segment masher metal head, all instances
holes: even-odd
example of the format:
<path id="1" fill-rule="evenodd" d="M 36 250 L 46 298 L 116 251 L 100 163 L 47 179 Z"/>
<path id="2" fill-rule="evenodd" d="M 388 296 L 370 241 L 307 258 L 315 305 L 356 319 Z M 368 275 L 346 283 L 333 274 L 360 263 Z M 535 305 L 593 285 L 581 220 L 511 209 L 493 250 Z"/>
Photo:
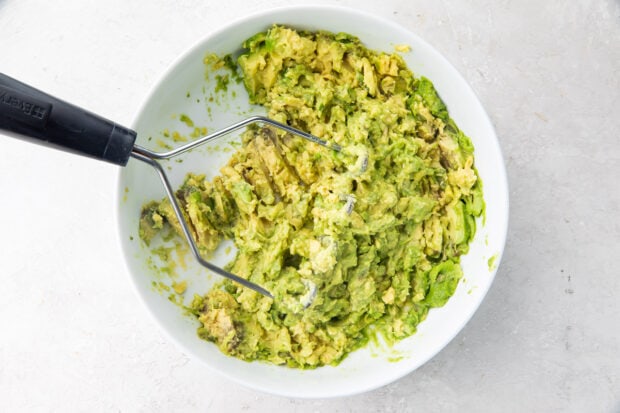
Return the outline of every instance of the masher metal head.
<path id="1" fill-rule="evenodd" d="M 260 123 L 269 125 L 335 151 L 340 151 L 341 147 L 335 144 L 331 144 L 314 136 L 263 116 L 253 116 L 236 123 L 225 128 L 170 151 L 161 153 L 151 151 L 135 144 L 130 156 L 151 166 L 157 171 L 184 235 L 196 260 L 203 266 L 212 271 L 270 298 L 274 297 L 268 290 L 246 279 L 225 270 L 207 261 L 202 257 L 186 220 L 163 167 L 157 160 L 167 160 L 193 149 L 208 142 L 252 124 Z"/>

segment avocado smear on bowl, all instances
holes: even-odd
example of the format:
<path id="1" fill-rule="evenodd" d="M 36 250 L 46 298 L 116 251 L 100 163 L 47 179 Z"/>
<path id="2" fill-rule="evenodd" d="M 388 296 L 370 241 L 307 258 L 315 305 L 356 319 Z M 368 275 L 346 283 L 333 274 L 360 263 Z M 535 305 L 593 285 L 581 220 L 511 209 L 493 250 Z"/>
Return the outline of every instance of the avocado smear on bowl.
<path id="1" fill-rule="evenodd" d="M 196 296 L 190 306 L 191 312 L 200 321 L 199 336 L 214 343 L 226 354 L 248 361 L 261 360 L 297 368 L 335 365 L 379 333 L 389 344 L 413 334 L 431 308 L 443 306 L 454 292 L 463 274 L 458 258 L 466 252 L 476 230 L 476 220 L 484 211 L 482 186 L 474 166 L 473 147 L 468 137 L 458 128 L 428 78 L 416 78 L 399 55 L 367 50 L 357 38 L 344 33 L 304 32 L 277 25 L 248 39 L 237 62 L 252 103 L 265 106 L 269 117 L 339 145 L 343 150 L 337 152 L 268 127 L 248 129 L 242 136 L 243 143 L 211 182 L 196 173 L 187 176 L 177 195 L 203 254 L 215 250 L 223 239 L 231 239 L 239 250 L 226 269 L 268 289 L 275 296 L 273 300 L 224 279 L 202 296 Z M 168 200 L 145 204 L 140 223 L 140 235 L 146 243 L 164 227 L 180 228 Z"/>

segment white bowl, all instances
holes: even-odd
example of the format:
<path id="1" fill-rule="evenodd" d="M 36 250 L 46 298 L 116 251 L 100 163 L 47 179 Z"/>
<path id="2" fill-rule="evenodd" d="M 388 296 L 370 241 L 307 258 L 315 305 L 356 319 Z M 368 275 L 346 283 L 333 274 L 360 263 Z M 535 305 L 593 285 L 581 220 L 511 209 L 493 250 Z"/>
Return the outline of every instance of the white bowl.
<path id="1" fill-rule="evenodd" d="M 452 65 L 427 43 L 409 31 L 387 20 L 348 9 L 320 6 L 304 6 L 271 10 L 233 22 L 223 29 L 206 37 L 182 56 L 156 85 L 139 112 L 134 124 L 139 136 L 138 143 L 152 148 L 164 129 L 184 130 L 185 126 L 172 115 L 187 114 L 197 124 L 213 131 L 262 110 L 249 105 L 246 93 L 240 85 L 232 85 L 227 93 L 218 92 L 219 105 L 211 103 L 211 116 L 207 115 L 205 97 L 212 93 L 213 81 L 205 89 L 205 69 L 203 58 L 207 52 L 222 54 L 238 51 L 243 40 L 277 23 L 304 29 L 344 32 L 358 36 L 368 48 L 392 52 L 397 44 L 411 45 L 411 52 L 402 55 L 416 76 L 424 75 L 432 81 L 459 127 L 471 138 L 475 148 L 475 163 L 483 183 L 486 206 L 486 220 L 478 222 L 478 230 L 467 255 L 461 258 L 465 276 L 454 295 L 444 307 L 432 310 L 414 335 L 389 348 L 381 345 L 372 345 L 351 354 L 340 365 L 323 367 L 313 370 L 299 370 L 257 362 L 249 363 L 223 355 L 213 344 L 199 339 L 196 332 L 198 322 L 187 316 L 163 294 L 152 286 L 153 279 L 168 282 L 166 278 L 153 272 L 146 263 L 150 252 L 139 240 L 137 231 L 141 205 L 150 200 L 163 198 L 164 192 L 153 170 L 134 160 L 120 173 L 119 192 L 119 227 L 127 264 L 138 293 L 157 322 L 182 349 L 221 374 L 246 386 L 269 393 L 293 397 L 322 398 L 350 395 L 374 389 L 394 381 L 416 369 L 440 351 L 464 326 L 478 307 L 491 284 L 503 251 L 507 229 L 508 213 L 508 196 L 506 174 L 499 145 L 491 122 L 473 91 Z M 173 185 L 178 186 L 188 171 L 205 172 L 212 177 L 230 154 L 222 151 L 203 150 L 186 158 L 183 163 L 173 163 L 169 172 Z M 217 277 L 193 264 L 179 276 L 189 280 L 186 303 L 194 293 L 205 293 Z M 221 265 L 231 258 L 220 249 L 215 261 Z M 488 263 L 495 256 L 495 266 Z"/>

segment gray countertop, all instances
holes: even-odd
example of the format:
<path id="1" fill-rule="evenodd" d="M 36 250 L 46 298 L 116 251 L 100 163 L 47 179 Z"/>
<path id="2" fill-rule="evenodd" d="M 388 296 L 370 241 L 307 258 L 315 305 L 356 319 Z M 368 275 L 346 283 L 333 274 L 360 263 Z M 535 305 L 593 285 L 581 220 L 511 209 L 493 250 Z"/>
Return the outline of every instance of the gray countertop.
<path id="1" fill-rule="evenodd" d="M 117 168 L 0 137 L 0 281 L 0 411 L 88 410 L 101 411 L 406 411 L 533 411 L 620 412 L 620 273 L 615 263 L 620 251 L 620 1 L 548 1 L 335 1 L 389 18 L 420 35 L 447 57 L 473 86 L 495 125 L 508 169 L 511 202 L 510 225 L 505 254 L 494 283 L 474 318 L 442 352 L 413 373 L 386 387 L 354 397 L 331 400 L 293 400 L 257 393 L 206 371 L 201 363 L 188 358 L 163 336 L 133 292 L 118 245 L 114 205 Z M 303 2 L 258 0 L 250 6 L 239 0 L 215 3 L 200 1 L 74 1 L 0 0 L 0 71 L 128 125 L 146 93 L 173 59 L 198 39 L 236 17 L 275 6 Z"/>

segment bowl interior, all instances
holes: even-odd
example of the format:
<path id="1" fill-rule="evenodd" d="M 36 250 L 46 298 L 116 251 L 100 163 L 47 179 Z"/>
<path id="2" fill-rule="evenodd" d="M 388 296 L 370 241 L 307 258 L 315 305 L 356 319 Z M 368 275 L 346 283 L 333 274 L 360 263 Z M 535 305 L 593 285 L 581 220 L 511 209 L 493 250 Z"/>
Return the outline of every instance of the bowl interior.
<path id="1" fill-rule="evenodd" d="M 338 366 L 302 371 L 255 362 L 249 363 L 225 356 L 212 344 L 199 339 L 196 333 L 197 322 L 184 314 L 153 282 L 170 282 L 167 278 L 152 270 L 150 250 L 139 241 L 138 223 L 141 206 L 148 201 L 163 198 L 164 191 L 155 173 L 150 167 L 132 160 L 119 176 L 119 228 L 127 264 L 138 292 L 155 319 L 175 342 L 186 352 L 205 362 L 209 367 L 242 384 L 266 392 L 294 397 L 330 397 L 348 395 L 370 390 L 391 382 L 416 369 L 444 347 L 462 328 L 476 310 L 491 284 L 503 250 L 507 230 L 508 202 L 506 175 L 498 142 L 488 117 L 474 93 L 457 71 L 433 48 L 414 34 L 391 22 L 351 10 L 331 7 L 296 7 L 270 11 L 240 20 L 201 41 L 178 60 L 155 87 L 138 114 L 134 126 L 138 133 L 138 144 L 158 150 L 164 129 L 188 133 L 193 129 L 181 121 L 181 115 L 187 115 L 197 127 L 205 127 L 211 132 L 263 110 L 249 105 L 246 93 L 241 85 L 231 82 L 227 91 L 216 91 L 216 73 L 211 73 L 206 81 L 203 59 L 207 53 L 225 54 L 239 52 L 242 41 L 276 23 L 303 29 L 345 32 L 358 36 L 368 48 L 390 52 L 399 44 L 411 45 L 411 52 L 401 54 L 416 76 L 424 75 L 433 82 L 459 127 L 471 138 L 475 148 L 475 162 L 484 185 L 484 194 L 487 207 L 484 222 L 479 221 L 476 236 L 467 255 L 461 258 L 465 276 L 454 295 L 444 307 L 432 310 L 415 335 L 389 348 L 378 343 L 353 353 Z M 187 172 L 201 172 L 212 178 L 230 155 L 231 147 L 225 139 L 183 157 L 183 162 L 170 162 L 168 173 L 173 185 L 178 187 Z M 193 263 L 189 255 L 187 270 L 178 270 L 179 278 L 187 280 L 186 303 L 196 293 L 204 293 L 217 278 Z M 221 265 L 232 258 L 225 248 L 219 248 L 213 260 Z M 495 257 L 495 265 L 488 264 L 491 257 Z"/>

